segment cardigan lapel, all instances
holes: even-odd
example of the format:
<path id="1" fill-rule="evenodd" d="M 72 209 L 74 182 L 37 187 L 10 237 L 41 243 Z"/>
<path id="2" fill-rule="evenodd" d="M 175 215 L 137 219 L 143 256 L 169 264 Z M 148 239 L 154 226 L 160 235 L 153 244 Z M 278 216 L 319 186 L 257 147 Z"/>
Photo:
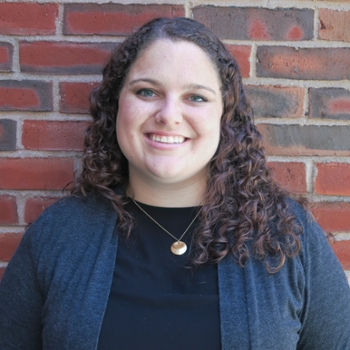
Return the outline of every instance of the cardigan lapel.
<path id="1" fill-rule="evenodd" d="M 218 274 L 220 309 L 221 332 L 222 350 L 230 350 L 235 349 L 246 350 L 251 349 L 248 320 L 249 316 L 247 314 L 248 310 L 247 305 L 244 275 L 244 269 L 237 264 L 230 255 L 225 257 L 218 265 Z"/>

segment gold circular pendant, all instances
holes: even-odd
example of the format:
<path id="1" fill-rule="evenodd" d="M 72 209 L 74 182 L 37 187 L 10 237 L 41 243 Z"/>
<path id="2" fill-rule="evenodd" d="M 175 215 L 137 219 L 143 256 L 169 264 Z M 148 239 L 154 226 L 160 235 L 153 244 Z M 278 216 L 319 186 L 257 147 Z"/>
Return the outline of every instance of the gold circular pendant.
<path id="1" fill-rule="evenodd" d="M 184 242 L 180 241 L 177 241 L 172 244 L 170 248 L 172 253 L 176 255 L 183 255 L 187 250 L 187 246 Z"/>

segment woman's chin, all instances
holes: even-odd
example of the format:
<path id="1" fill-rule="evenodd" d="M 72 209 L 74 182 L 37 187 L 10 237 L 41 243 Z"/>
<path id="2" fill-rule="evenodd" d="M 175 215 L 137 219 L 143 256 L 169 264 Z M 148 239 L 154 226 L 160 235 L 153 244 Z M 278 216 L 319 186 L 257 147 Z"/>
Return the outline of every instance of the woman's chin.
<path id="1" fill-rule="evenodd" d="M 207 172 L 205 168 L 200 171 L 195 173 L 190 173 L 186 171 L 187 170 L 182 168 L 180 169 L 173 168 L 163 169 L 157 169 L 152 172 L 152 178 L 154 182 L 160 185 L 165 185 L 174 186 L 178 188 L 186 187 L 192 184 L 196 184 L 201 181 L 206 184 L 207 178 Z"/>

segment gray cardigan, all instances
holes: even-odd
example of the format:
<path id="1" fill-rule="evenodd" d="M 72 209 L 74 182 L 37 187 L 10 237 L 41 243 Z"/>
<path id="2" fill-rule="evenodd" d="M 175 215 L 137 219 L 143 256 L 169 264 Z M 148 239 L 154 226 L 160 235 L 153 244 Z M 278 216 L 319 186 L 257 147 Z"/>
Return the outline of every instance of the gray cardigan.
<path id="1" fill-rule="evenodd" d="M 116 213 L 104 199 L 90 196 L 86 201 L 76 197 L 62 199 L 47 210 L 26 232 L 19 247 L 7 268 L 0 286 L 0 349 L 33 350 L 43 349 L 54 350 L 74 349 L 85 350 L 96 349 L 100 330 L 110 290 L 117 249 Z M 292 208 L 304 231 L 301 236 L 302 250 L 296 258 L 287 260 L 282 270 L 275 274 L 268 274 L 262 261 L 251 258 L 245 268 L 241 268 L 229 256 L 218 264 L 218 272 L 222 349 L 257 350 L 290 350 L 294 349 L 341 350 L 350 349 L 350 292 L 344 273 L 319 227 L 298 204 L 291 202 Z"/>

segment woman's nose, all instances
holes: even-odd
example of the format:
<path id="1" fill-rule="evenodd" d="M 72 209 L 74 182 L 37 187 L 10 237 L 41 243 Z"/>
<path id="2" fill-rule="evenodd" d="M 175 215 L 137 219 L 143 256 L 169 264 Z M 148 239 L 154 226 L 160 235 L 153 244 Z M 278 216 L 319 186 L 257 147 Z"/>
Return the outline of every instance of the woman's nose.
<path id="1" fill-rule="evenodd" d="M 179 101 L 175 98 L 174 97 L 170 97 L 163 100 L 156 115 L 156 121 L 165 125 L 171 125 L 180 123 L 182 120 L 182 114 L 181 101 Z"/>

